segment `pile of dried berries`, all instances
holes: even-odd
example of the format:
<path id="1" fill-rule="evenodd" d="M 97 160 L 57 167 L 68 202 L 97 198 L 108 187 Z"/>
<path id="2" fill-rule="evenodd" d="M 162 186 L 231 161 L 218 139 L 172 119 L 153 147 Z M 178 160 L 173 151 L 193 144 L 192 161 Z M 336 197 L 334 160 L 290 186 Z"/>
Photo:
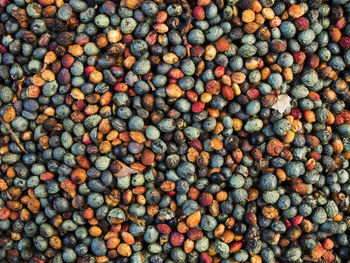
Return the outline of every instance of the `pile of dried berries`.
<path id="1" fill-rule="evenodd" d="M 0 0 L 0 262 L 56 263 L 67 262 L 163 263 L 262 262 L 345 262 L 350 256 L 350 167 L 350 0 L 195 0 Z"/>

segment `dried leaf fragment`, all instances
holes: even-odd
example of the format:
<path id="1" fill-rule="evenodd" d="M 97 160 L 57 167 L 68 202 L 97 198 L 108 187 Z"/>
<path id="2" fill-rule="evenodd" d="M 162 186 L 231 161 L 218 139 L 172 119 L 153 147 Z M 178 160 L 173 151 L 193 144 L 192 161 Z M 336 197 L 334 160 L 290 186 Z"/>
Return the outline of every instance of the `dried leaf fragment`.
<path id="1" fill-rule="evenodd" d="M 282 114 L 286 111 L 285 110 L 291 106 L 291 99 L 287 94 L 283 94 L 278 96 L 277 101 L 272 107 L 272 108 L 276 110 Z"/>
<path id="2" fill-rule="evenodd" d="M 114 176 L 118 178 L 125 177 L 129 175 L 139 173 L 140 171 L 136 169 L 131 168 L 126 165 L 123 163 L 117 160 L 115 160 L 111 165 L 111 171 L 112 171 Z"/>

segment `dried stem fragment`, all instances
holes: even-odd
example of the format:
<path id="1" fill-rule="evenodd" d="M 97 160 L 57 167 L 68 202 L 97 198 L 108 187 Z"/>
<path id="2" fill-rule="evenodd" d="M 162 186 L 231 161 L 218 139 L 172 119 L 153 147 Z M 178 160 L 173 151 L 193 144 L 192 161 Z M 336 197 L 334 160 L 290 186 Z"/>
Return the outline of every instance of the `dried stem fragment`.
<path id="1" fill-rule="evenodd" d="M 127 219 L 129 219 L 134 222 L 138 224 L 139 225 L 145 225 L 145 220 L 141 219 L 140 219 L 137 217 L 130 215 L 128 211 L 128 207 L 123 205 L 119 205 L 122 210 L 123 210 L 127 217 Z"/>
<path id="2" fill-rule="evenodd" d="M 17 91 L 17 98 L 19 99 L 21 95 L 22 89 L 23 84 L 25 80 L 25 76 L 22 77 L 22 78 L 17 81 L 18 90 Z"/>
<path id="3" fill-rule="evenodd" d="M 0 117 L 0 121 L 6 128 L 11 134 L 14 138 L 16 142 L 20 148 L 24 153 L 28 153 L 19 139 L 12 130 L 10 126 L 4 121 L 2 117 Z"/>
<path id="4" fill-rule="evenodd" d="M 187 56 L 190 57 L 190 50 L 192 47 L 188 42 L 187 38 L 187 34 L 189 30 L 192 26 L 191 21 L 192 23 L 192 18 L 191 9 L 189 4 L 187 0 L 178 0 L 181 5 L 186 9 L 186 15 L 187 19 L 185 27 L 182 29 L 181 33 L 183 40 L 185 46 L 187 51 Z"/>

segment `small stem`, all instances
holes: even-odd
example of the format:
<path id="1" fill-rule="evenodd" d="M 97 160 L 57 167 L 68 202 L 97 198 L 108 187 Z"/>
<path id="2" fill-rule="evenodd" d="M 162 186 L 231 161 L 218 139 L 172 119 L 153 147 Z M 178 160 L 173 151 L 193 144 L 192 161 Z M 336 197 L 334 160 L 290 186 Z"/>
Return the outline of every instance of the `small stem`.
<path id="1" fill-rule="evenodd" d="M 156 89 L 152 82 L 148 79 L 147 82 L 151 88 L 152 91 L 155 91 Z"/>
<path id="2" fill-rule="evenodd" d="M 21 95 L 23 83 L 25 81 L 25 77 L 24 76 L 19 80 L 17 82 L 18 89 L 17 92 L 17 97 L 19 100 Z"/>
<path id="3" fill-rule="evenodd" d="M 180 2 L 186 10 L 186 13 L 187 19 L 185 27 L 182 29 L 181 33 L 182 35 L 186 35 L 190 28 L 192 19 L 191 9 L 189 4 L 188 4 L 187 0 L 179 0 Z"/>
<path id="4" fill-rule="evenodd" d="M 48 64 L 46 63 L 44 63 L 42 69 L 41 67 L 40 73 L 44 71 L 47 67 Z"/>
<path id="5" fill-rule="evenodd" d="M 19 139 L 12 130 L 10 126 L 4 121 L 2 117 L 0 117 L 0 121 L 6 128 L 11 134 L 14 138 L 16 142 L 20 148 L 24 153 L 28 153 L 27 151 L 22 144 Z"/>

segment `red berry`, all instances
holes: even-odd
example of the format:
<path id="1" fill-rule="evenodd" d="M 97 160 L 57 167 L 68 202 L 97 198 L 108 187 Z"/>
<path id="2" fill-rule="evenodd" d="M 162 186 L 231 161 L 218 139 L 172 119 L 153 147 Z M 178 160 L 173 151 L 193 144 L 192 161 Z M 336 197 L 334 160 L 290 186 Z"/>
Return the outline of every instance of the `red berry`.
<path id="1" fill-rule="evenodd" d="M 306 30 L 309 28 L 309 20 L 305 17 L 300 17 L 296 19 L 295 19 L 294 23 L 297 29 L 301 31 Z"/>
<path id="2" fill-rule="evenodd" d="M 282 220 L 285 225 L 287 229 L 291 227 L 292 225 L 290 221 L 288 219 L 284 218 Z"/>
<path id="3" fill-rule="evenodd" d="M 174 232 L 170 234 L 170 242 L 173 246 L 177 247 L 181 246 L 185 239 L 185 236 L 182 234 L 178 232 Z"/>
<path id="4" fill-rule="evenodd" d="M 6 53 L 7 51 L 6 47 L 1 44 L 0 45 L 0 52 L 2 53 Z"/>
<path id="5" fill-rule="evenodd" d="M 190 146 L 194 148 L 198 151 L 202 151 L 202 147 L 203 148 L 201 143 L 200 140 L 196 139 L 198 140 L 194 140 L 189 142 Z"/>
<path id="6" fill-rule="evenodd" d="M 337 28 L 341 30 L 342 29 L 346 26 L 347 23 L 345 17 L 343 17 L 337 21 L 335 25 Z"/>
<path id="7" fill-rule="evenodd" d="M 343 116 L 339 115 L 335 117 L 335 120 L 334 124 L 336 125 L 340 125 L 344 124 L 345 120 Z"/>
<path id="8" fill-rule="evenodd" d="M 132 34 L 126 34 L 128 35 L 123 35 L 123 39 L 122 40 L 124 44 L 129 45 L 130 45 L 134 38 Z"/>
<path id="9" fill-rule="evenodd" d="M 230 47 L 230 43 L 229 42 L 226 38 L 222 37 L 216 41 L 215 45 L 218 51 L 223 52 L 224 52 L 228 51 Z"/>
<path id="10" fill-rule="evenodd" d="M 174 68 L 170 70 L 168 74 L 168 76 L 175 79 L 179 79 L 185 76 L 184 75 L 184 74 L 180 69 Z"/>
<path id="11" fill-rule="evenodd" d="M 298 119 L 302 118 L 302 114 L 300 110 L 295 108 L 296 109 L 292 109 L 291 111 L 291 115 L 292 115 L 294 119 Z"/>
<path id="12" fill-rule="evenodd" d="M 205 18 L 205 12 L 204 8 L 200 6 L 196 6 L 193 11 L 193 17 L 194 15 L 195 19 L 200 20 L 204 20 Z"/>
<path id="13" fill-rule="evenodd" d="M 291 218 L 291 223 L 294 225 L 299 225 L 303 219 L 303 216 L 299 215 L 295 216 L 292 220 Z"/>
<path id="14" fill-rule="evenodd" d="M 344 48 L 346 49 L 350 49 L 350 37 L 345 36 L 347 37 L 342 37 L 340 41 L 340 45 Z"/>
<path id="15" fill-rule="evenodd" d="M 85 145 L 88 145 L 92 143 L 92 141 L 90 137 L 89 133 L 85 133 L 83 136 L 83 139 L 82 140 Z"/>
<path id="16" fill-rule="evenodd" d="M 214 73 L 217 78 L 219 78 L 223 76 L 225 72 L 225 67 L 221 66 L 220 66 L 216 68 Z"/>
<path id="17" fill-rule="evenodd" d="M 97 69 L 93 66 L 87 66 L 85 69 L 85 74 L 88 76 L 94 71 Z"/>
<path id="18" fill-rule="evenodd" d="M 312 54 L 309 58 L 308 63 L 311 68 L 316 69 L 318 66 L 320 62 L 320 58 L 315 54 Z"/>
<path id="19" fill-rule="evenodd" d="M 334 247 L 334 243 L 330 238 L 326 238 L 323 242 L 323 244 L 322 244 L 325 249 L 330 250 Z"/>
<path id="20" fill-rule="evenodd" d="M 128 89 L 128 85 L 125 83 L 118 83 L 114 86 L 114 90 L 118 92 L 126 92 Z"/>
<path id="21" fill-rule="evenodd" d="M 205 105 L 203 102 L 199 101 L 198 101 L 193 104 L 192 105 L 192 111 L 196 113 L 198 113 L 202 111 L 204 109 Z"/>
<path id="22" fill-rule="evenodd" d="M 296 52 L 294 52 L 293 57 L 294 61 L 298 64 L 303 64 L 305 59 L 306 59 L 306 56 L 304 52 L 300 51 Z"/>
<path id="23" fill-rule="evenodd" d="M 258 89 L 252 88 L 253 89 L 249 89 L 246 94 L 250 100 L 254 100 L 257 99 L 260 93 Z"/>
<path id="24" fill-rule="evenodd" d="M 208 253 L 204 252 L 200 254 L 200 262 L 203 263 L 212 263 L 212 258 Z"/>
<path id="25" fill-rule="evenodd" d="M 209 193 L 203 193 L 200 197 L 199 201 L 201 205 L 205 206 L 209 206 L 213 201 L 213 196 Z"/>
<path id="26" fill-rule="evenodd" d="M 196 102 L 198 99 L 198 95 L 195 91 L 191 90 L 190 90 L 186 92 L 186 97 L 192 102 Z"/>
<path id="27" fill-rule="evenodd" d="M 167 192 L 169 196 L 173 197 L 177 194 L 176 193 L 175 191 L 170 191 L 168 192 Z"/>
<path id="28" fill-rule="evenodd" d="M 166 224 L 158 224 L 156 227 L 158 231 L 162 234 L 170 234 L 171 232 L 171 227 Z"/>
<path id="29" fill-rule="evenodd" d="M 202 238 L 203 237 L 203 233 L 200 229 L 194 228 L 195 229 L 190 229 L 187 233 L 188 238 L 194 241 L 196 241 Z"/>
<path id="30" fill-rule="evenodd" d="M 234 97 L 234 92 L 232 88 L 228 86 L 223 86 L 221 90 L 221 93 L 225 99 L 232 100 Z"/>
<path id="31" fill-rule="evenodd" d="M 331 252 L 333 251 L 325 251 L 323 256 L 325 260 L 327 263 L 331 263 L 334 262 L 335 257 L 333 253 Z"/>

